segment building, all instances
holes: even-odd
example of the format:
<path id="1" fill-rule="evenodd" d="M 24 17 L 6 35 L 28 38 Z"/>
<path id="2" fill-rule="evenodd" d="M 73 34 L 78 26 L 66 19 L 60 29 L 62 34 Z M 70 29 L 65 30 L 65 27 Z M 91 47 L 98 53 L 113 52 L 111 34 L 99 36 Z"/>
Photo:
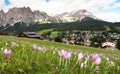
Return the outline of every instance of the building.
<path id="1" fill-rule="evenodd" d="M 21 37 L 30 38 L 43 39 L 43 37 L 42 37 L 35 32 L 23 32 L 19 34 L 18 37 Z"/>
<path id="2" fill-rule="evenodd" d="M 102 48 L 115 49 L 116 44 L 111 42 L 104 42 L 106 43 L 102 43 Z"/>

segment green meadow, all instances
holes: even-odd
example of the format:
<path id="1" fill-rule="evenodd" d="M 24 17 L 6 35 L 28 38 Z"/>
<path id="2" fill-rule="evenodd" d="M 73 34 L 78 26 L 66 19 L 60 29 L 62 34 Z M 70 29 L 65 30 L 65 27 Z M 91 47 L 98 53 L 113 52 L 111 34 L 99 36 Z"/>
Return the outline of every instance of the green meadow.
<path id="1" fill-rule="evenodd" d="M 73 45 L 65 44 L 43 40 L 34 39 L 26 38 L 21 38 L 5 36 L 0 36 L 0 74 L 119 74 L 120 72 L 120 51 L 118 50 L 109 50 L 97 48 L 88 47 Z M 68 59 L 64 59 L 66 58 L 60 56 L 61 49 L 72 54 L 71 55 Z M 100 59 L 99 64 L 96 64 L 96 61 L 93 61 L 93 56 L 96 54 L 98 54 Z M 12 53 L 8 56 L 5 55 L 4 51 L 5 49 L 10 50 L 11 50 Z M 82 52 L 83 56 L 80 61 L 79 59 L 78 61 L 78 54 Z M 15 46 L 12 46 L 12 42 L 14 42 L 18 45 Z M 88 61 L 86 61 L 86 58 L 88 55 L 89 57 Z M 37 46 L 37 47 L 33 49 L 33 45 Z"/>

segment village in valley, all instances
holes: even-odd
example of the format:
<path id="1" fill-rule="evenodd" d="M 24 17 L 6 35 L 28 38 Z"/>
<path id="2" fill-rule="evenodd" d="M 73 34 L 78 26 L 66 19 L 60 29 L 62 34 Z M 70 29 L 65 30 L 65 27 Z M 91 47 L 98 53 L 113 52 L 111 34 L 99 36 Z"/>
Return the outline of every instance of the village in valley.
<path id="1" fill-rule="evenodd" d="M 52 41 L 59 42 L 67 44 L 77 45 L 84 46 L 93 47 L 107 49 L 115 50 L 120 49 L 119 44 L 120 46 L 120 33 L 116 32 L 104 31 L 80 31 L 74 30 L 76 31 L 68 31 L 56 32 L 56 34 L 52 34 L 54 31 L 43 32 L 43 34 L 39 34 L 35 32 L 23 32 L 18 35 L 18 37 L 22 37 L 35 38 L 43 40 L 47 40 Z"/>

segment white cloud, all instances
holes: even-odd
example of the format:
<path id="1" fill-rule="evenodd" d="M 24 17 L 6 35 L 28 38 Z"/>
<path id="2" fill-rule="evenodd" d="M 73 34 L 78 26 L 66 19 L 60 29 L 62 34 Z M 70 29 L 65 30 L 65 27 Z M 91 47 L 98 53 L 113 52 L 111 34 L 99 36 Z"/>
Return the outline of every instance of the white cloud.
<path id="1" fill-rule="evenodd" d="M 8 0 L 11 2 L 11 6 L 10 4 L 9 8 L 16 7 L 21 7 L 26 6 L 24 7 L 29 7 L 33 10 L 37 10 L 44 11 L 50 13 L 56 13 L 59 12 L 57 13 L 61 12 L 61 8 L 63 8 L 63 3 L 61 2 L 56 1 L 48 2 L 47 2 L 43 0 L 23 0 L 25 1 L 21 0 Z"/>
<path id="2" fill-rule="evenodd" d="M 112 4 L 117 0 L 108 0 L 110 1 L 106 0 L 50 0 L 49 2 L 45 2 L 45 0 L 9 0 L 11 4 L 11 5 L 8 6 L 8 8 L 15 7 L 21 7 L 26 6 L 31 7 L 32 10 L 38 9 L 42 11 L 45 11 L 49 13 L 60 13 L 66 11 L 71 11 L 77 9 L 87 9 L 89 11 L 95 11 L 109 9 L 111 4 Z"/>
<path id="3" fill-rule="evenodd" d="M 115 3 L 113 6 L 113 8 L 120 8 L 120 3 Z"/>
<path id="4" fill-rule="evenodd" d="M 120 22 L 120 14 L 118 13 L 109 12 L 106 12 L 102 13 L 96 13 L 95 16 L 96 16 L 103 20 L 111 22 L 111 21 L 114 22 Z"/>
<path id="5" fill-rule="evenodd" d="M 5 7 L 5 5 L 4 0 L 0 0 L 0 9 L 4 9 Z"/>
<path id="6" fill-rule="evenodd" d="M 120 7 L 120 5 L 116 3 L 115 4 L 116 0 L 49 0 L 49 2 L 47 2 L 44 0 L 9 0 L 11 4 L 9 6 L 5 6 L 4 1 L 5 0 L 0 0 L 0 9 L 4 9 L 4 11 L 6 11 L 10 8 L 17 7 L 22 7 L 26 6 L 24 7 L 29 7 L 33 10 L 38 10 L 47 12 L 49 14 L 58 14 L 66 11 L 67 12 L 68 12 L 79 9 L 85 9 L 91 12 L 99 12 L 108 10 L 113 7 L 116 8 L 116 7 Z M 115 14 L 114 12 L 114 17 L 117 15 L 119 14 Z M 99 15 L 98 19 L 100 17 Z"/>

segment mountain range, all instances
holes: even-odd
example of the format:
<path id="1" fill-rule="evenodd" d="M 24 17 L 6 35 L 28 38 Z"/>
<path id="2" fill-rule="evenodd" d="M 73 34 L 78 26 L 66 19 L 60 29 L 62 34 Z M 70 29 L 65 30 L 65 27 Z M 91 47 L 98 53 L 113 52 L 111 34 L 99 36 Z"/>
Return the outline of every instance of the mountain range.
<path id="1" fill-rule="evenodd" d="M 106 31 L 113 30 L 111 31 L 115 32 L 113 31 L 118 32 L 120 33 L 120 22 L 108 22 L 98 18 L 92 14 L 93 13 L 86 11 L 88 10 L 75 10 L 68 13 L 69 12 L 66 12 L 52 16 L 49 15 L 45 12 L 40 11 L 38 10 L 32 11 L 29 7 L 17 8 L 13 7 L 15 8 L 9 9 L 9 11 L 5 13 L 2 9 L 0 12 L 0 34 L 3 34 L 4 32 L 9 34 L 12 33 L 18 34 L 22 32 L 28 31 L 37 32 L 41 30 L 49 29 L 53 29 L 55 31 L 60 31 L 77 30 L 81 30 L 98 31 L 104 31 L 108 30 Z"/>
<path id="2" fill-rule="evenodd" d="M 28 24 L 36 22 L 45 23 L 61 23 L 72 22 L 85 20 L 86 18 L 90 18 L 98 20 L 100 20 L 91 13 L 86 10 L 75 10 L 71 12 L 67 13 L 69 12 L 64 12 L 64 13 L 53 16 L 48 15 L 46 12 L 43 12 L 38 10 L 32 11 L 29 7 L 17 8 L 14 7 L 14 8 L 7 10 L 9 11 L 5 13 L 2 9 L 0 12 L 0 24 L 3 25 L 10 24 L 12 25 L 16 23 L 16 22 L 20 22 L 20 21 Z"/>

